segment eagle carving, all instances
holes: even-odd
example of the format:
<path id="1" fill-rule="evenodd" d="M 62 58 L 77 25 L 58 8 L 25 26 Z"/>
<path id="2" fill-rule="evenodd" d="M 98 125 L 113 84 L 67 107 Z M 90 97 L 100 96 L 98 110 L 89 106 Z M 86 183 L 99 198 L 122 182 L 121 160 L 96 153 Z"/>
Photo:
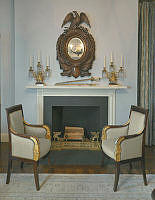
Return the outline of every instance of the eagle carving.
<path id="1" fill-rule="evenodd" d="M 68 13 L 63 21 L 62 26 L 62 27 L 66 24 L 70 22 L 70 24 L 69 28 L 75 28 L 79 26 L 80 24 L 84 23 L 88 25 L 90 27 L 91 27 L 89 22 L 88 18 L 85 13 L 81 12 L 80 15 L 79 15 L 77 11 L 73 11 L 73 12 Z"/>

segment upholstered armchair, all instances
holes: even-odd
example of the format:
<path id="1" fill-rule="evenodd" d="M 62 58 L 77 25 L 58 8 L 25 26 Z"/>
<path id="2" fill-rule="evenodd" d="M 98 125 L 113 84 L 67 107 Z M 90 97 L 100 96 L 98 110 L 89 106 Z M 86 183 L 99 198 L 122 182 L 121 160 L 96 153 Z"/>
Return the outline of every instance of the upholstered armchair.
<path id="1" fill-rule="evenodd" d="M 132 166 L 132 162 L 135 161 L 140 160 L 142 168 L 144 184 L 147 185 L 147 182 L 145 170 L 144 148 L 145 140 L 145 135 L 148 112 L 149 111 L 140 107 L 134 106 L 132 104 L 130 112 L 129 121 L 123 125 L 119 126 L 111 125 L 112 126 L 107 126 L 103 128 L 102 135 L 102 148 L 104 155 L 106 155 L 114 160 L 115 162 L 116 169 L 115 170 L 115 178 L 113 191 L 117 191 L 117 187 L 119 178 L 120 170 L 120 166 L 121 164 L 129 162 L 131 168 Z"/>
<path id="2" fill-rule="evenodd" d="M 32 162 L 33 164 L 33 168 L 36 187 L 37 190 L 41 189 L 39 185 L 38 168 L 39 159 L 45 156 L 50 154 L 49 153 L 51 146 L 51 141 L 50 130 L 47 126 L 43 125 L 31 125 L 24 121 L 24 119 L 22 105 L 16 105 L 11 107 L 7 108 L 6 107 L 8 125 L 9 141 L 9 148 L 8 167 L 6 184 L 9 184 L 10 180 L 11 173 L 12 161 L 16 159 L 21 160 L 21 168 L 23 167 L 23 163 L 26 162 Z"/>

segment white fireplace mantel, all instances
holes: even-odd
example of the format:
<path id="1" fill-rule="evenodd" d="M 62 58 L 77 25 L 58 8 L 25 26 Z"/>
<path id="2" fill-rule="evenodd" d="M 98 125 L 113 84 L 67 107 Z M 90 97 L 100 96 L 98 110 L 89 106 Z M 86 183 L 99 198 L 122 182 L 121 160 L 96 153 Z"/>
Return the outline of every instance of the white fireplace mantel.
<path id="1" fill-rule="evenodd" d="M 39 124 L 43 124 L 43 116 L 44 100 L 44 96 L 104 96 L 108 97 L 108 124 L 112 124 L 111 125 L 115 124 L 116 102 L 116 90 L 120 90 L 129 88 L 127 86 L 117 85 L 113 86 L 99 85 L 91 86 L 87 85 L 77 86 L 78 85 L 72 86 L 68 85 L 62 86 L 53 86 L 55 85 L 47 86 L 38 86 L 34 85 L 36 86 L 26 86 L 27 89 L 30 89 L 37 90 L 37 123 Z"/>

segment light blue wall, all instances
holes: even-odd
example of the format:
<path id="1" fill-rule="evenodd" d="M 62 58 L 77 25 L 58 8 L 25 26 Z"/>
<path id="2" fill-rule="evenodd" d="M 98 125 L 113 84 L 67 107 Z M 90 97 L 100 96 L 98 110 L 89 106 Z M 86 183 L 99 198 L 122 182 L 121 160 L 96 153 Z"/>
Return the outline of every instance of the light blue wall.
<path id="1" fill-rule="evenodd" d="M 1 98 L 1 130 L 2 134 L 7 132 L 7 128 L 6 117 L 5 108 L 14 104 L 15 102 L 15 67 L 14 62 L 15 64 L 14 47 L 14 1 L 12 0 L 0 0 L 0 74 Z"/>
<path id="2" fill-rule="evenodd" d="M 52 76 L 49 81 L 49 85 L 56 82 L 72 80 L 74 79 L 60 76 L 61 71 L 57 60 L 56 59 L 56 43 L 59 36 L 63 31 L 61 27 L 62 22 L 66 14 L 74 10 L 86 13 L 90 21 L 92 27 L 90 31 L 94 38 L 96 43 L 96 58 L 91 71 L 92 76 L 101 76 L 101 72 L 103 67 L 104 56 L 107 56 L 107 61 L 113 51 L 115 59 L 117 65 L 119 65 L 121 55 L 124 55 L 126 68 L 126 78 L 123 84 L 130 86 L 130 89 L 117 92 L 116 105 L 116 122 L 121 123 L 127 120 L 129 112 L 129 108 L 131 104 L 136 104 L 137 100 L 137 49 L 138 43 L 137 39 L 138 35 L 138 0 L 80 0 L 76 1 L 70 0 L 15 0 L 15 103 L 22 103 L 24 107 L 25 118 L 31 122 L 36 123 L 36 92 L 25 88 L 26 86 L 31 84 L 28 78 L 29 58 L 30 55 L 37 55 L 39 49 L 41 51 L 43 63 L 45 65 L 45 56 L 50 54 L 51 60 Z"/>

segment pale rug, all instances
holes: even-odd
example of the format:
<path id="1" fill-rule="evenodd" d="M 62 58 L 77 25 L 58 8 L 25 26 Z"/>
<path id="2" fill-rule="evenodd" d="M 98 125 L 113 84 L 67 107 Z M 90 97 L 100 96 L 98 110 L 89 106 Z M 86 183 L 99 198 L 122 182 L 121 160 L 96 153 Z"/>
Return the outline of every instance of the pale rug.
<path id="1" fill-rule="evenodd" d="M 6 174 L 0 174 L 0 200 L 151 200 L 151 193 L 155 185 L 155 175 L 150 175 L 152 174 L 147 175 L 148 182 L 148 186 L 144 186 L 143 181 L 142 175 L 132 175 L 134 174 L 126 175 L 120 175 L 120 179 L 117 193 L 113 191 L 114 174 L 104 174 L 103 175 L 97 174 L 39 174 L 41 187 L 40 191 L 36 191 L 35 187 L 33 174 L 12 174 L 11 177 L 10 184 L 8 185 L 5 184 L 6 178 Z"/>

